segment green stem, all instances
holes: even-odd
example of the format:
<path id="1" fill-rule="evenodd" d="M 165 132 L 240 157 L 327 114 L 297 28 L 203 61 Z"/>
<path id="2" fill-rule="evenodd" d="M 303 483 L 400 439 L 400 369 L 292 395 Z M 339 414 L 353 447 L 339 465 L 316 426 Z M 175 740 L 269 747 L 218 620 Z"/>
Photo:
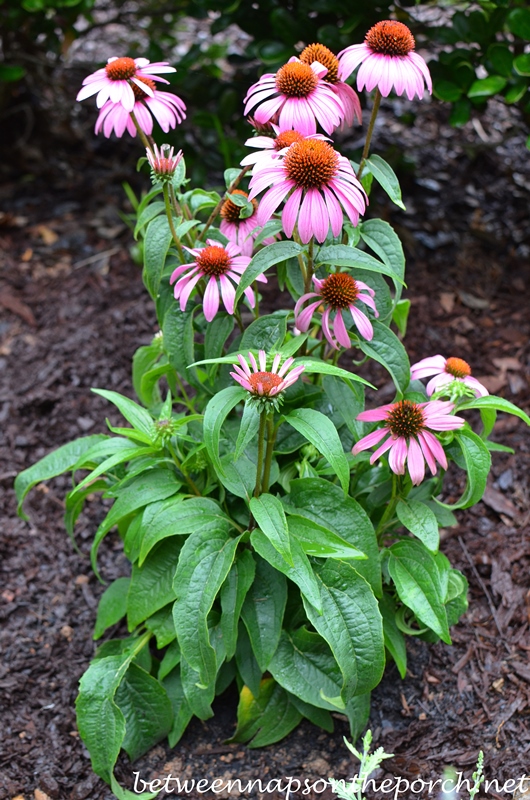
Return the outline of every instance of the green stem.
<path id="1" fill-rule="evenodd" d="M 197 496 L 202 496 L 200 491 L 191 477 L 187 473 L 177 456 L 174 450 L 168 441 L 168 448 L 175 464 L 181 473 L 184 477 L 186 482 L 193 493 Z"/>
<path id="2" fill-rule="evenodd" d="M 166 214 L 172 235 L 174 241 L 182 263 L 185 263 L 185 259 L 180 240 L 176 232 L 174 225 L 172 211 L 169 194 L 168 183 L 163 183 L 163 192 Z"/>
<path id="3" fill-rule="evenodd" d="M 140 126 L 136 117 L 133 111 L 131 111 L 130 116 L 135 126 L 140 138 L 146 149 L 149 149 L 154 155 L 154 144 L 146 135 Z"/>
<path id="4" fill-rule="evenodd" d="M 191 399 L 187 393 L 183 383 L 180 377 L 175 370 L 175 378 L 181 393 L 182 393 L 183 402 L 192 413 L 196 413 L 194 405 Z"/>
<path id="5" fill-rule="evenodd" d="M 191 216 L 189 209 L 186 205 L 181 206 L 177 199 L 174 187 L 172 183 L 169 184 L 169 189 L 171 200 L 177 216 L 182 216 L 183 219 L 190 220 Z M 187 240 L 190 247 L 194 247 L 194 241 L 189 231 L 186 235 Z"/>
<path id="6" fill-rule="evenodd" d="M 250 168 L 250 166 L 245 166 L 230 185 L 227 190 L 211 213 L 202 231 L 197 240 L 202 242 L 207 231 L 217 216 L 221 209 L 221 208 L 225 201 L 226 195 L 232 193 L 237 187 L 244 176 Z"/>
<path id="7" fill-rule="evenodd" d="M 264 469 L 263 473 L 262 490 L 264 493 L 268 491 L 269 487 L 270 475 L 274 446 L 279 426 L 280 425 L 274 426 L 273 412 L 267 416 L 267 445 L 266 449 Z"/>
<path id="8" fill-rule="evenodd" d="M 380 90 L 376 89 L 371 115 L 364 147 L 357 175 L 357 179 L 360 180 L 364 167 L 366 161 L 369 155 L 371 141 L 374 129 L 376 119 L 379 109 L 382 96 Z"/>
<path id="9" fill-rule="evenodd" d="M 241 333 L 244 333 L 244 325 L 242 319 L 241 314 L 239 309 L 235 308 L 234 311 L 234 316 L 237 322 L 240 329 Z"/>
<path id="10" fill-rule="evenodd" d="M 307 293 L 311 291 L 311 284 L 314 271 L 314 237 L 311 237 L 308 244 L 307 267 L 304 277 L 304 292 Z"/>
<path id="11" fill-rule="evenodd" d="M 386 526 L 387 521 L 393 516 L 395 509 L 400 498 L 399 496 L 398 477 L 394 472 L 392 475 L 392 495 L 378 524 L 375 532 L 377 538 Z"/>
<path id="12" fill-rule="evenodd" d="M 263 410 L 260 415 L 260 420 L 258 436 L 258 449 L 257 462 L 256 481 L 254 493 L 255 498 L 261 494 L 261 478 L 263 470 L 264 443 L 266 423 L 267 421 L 267 411 Z"/>

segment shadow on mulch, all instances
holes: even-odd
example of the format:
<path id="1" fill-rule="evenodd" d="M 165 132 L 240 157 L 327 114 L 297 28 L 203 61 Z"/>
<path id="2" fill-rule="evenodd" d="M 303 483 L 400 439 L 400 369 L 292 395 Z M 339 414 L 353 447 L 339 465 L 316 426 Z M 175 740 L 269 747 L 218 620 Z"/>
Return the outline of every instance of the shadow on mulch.
<path id="1" fill-rule="evenodd" d="M 93 653 L 92 633 L 97 601 L 103 589 L 91 573 L 87 555 L 95 527 L 104 514 L 99 500 L 88 504 L 77 525 L 78 556 L 65 534 L 61 517 L 66 478 L 36 488 L 28 502 L 29 524 L 17 518 L 11 485 L 15 474 L 55 447 L 81 435 L 105 431 L 104 417 L 115 419 L 106 401 L 90 392 L 91 385 L 131 394 L 130 364 L 136 347 L 149 342 L 157 328 L 154 313 L 128 251 L 132 239 L 118 212 L 124 205 L 120 186 L 105 183 L 105 165 L 95 164 L 78 186 L 67 174 L 52 187 L 36 179 L 31 191 L 14 182 L 0 197 L 3 204 L 9 191 L 17 188 L 20 197 L 1 216 L 0 329 L 1 505 L 5 521 L 1 532 L 0 677 L 2 747 L 0 785 L 1 797 L 108 800 L 112 793 L 92 772 L 89 759 L 76 730 L 74 707 L 77 684 Z M 501 415 L 494 437 L 515 449 L 515 454 L 495 454 L 491 482 L 484 499 L 475 509 L 458 513 L 459 525 L 443 533 L 443 551 L 470 581 L 470 610 L 453 631 L 453 647 L 409 641 L 409 673 L 403 682 L 392 665 L 374 695 L 370 724 L 376 744 L 395 754 L 377 778 L 437 779 L 449 763 L 468 774 L 483 748 L 487 777 L 503 781 L 520 776 L 529 760 L 530 655 L 528 578 L 530 563 L 528 474 L 530 441 L 523 422 Z M 408 213 L 396 212 L 376 194 L 372 213 L 390 219 L 404 237 L 408 258 L 408 296 L 413 303 L 406 344 L 412 361 L 437 352 L 467 358 L 492 390 L 529 410 L 530 285 L 526 261 L 530 248 L 526 199 L 529 171 L 515 138 L 494 150 L 470 130 L 460 134 L 446 128 L 440 110 L 424 107 L 413 130 L 395 121 L 379 127 L 379 145 L 407 147 L 430 177 L 425 182 L 405 174 L 404 191 Z M 309 781 L 351 777 L 356 768 L 341 739 L 348 729 L 338 714 L 335 734 L 326 734 L 305 722 L 281 743 L 258 751 L 224 743 L 234 730 L 236 697 L 230 690 L 215 702 L 216 716 L 207 722 L 194 721 L 173 751 L 161 744 L 133 765 L 120 757 L 116 775 L 131 787 L 135 770 L 146 780 L 170 774 L 181 779 L 270 780 L 289 775 Z M 108 536 L 100 550 L 101 571 L 107 582 L 127 572 L 119 537 Z M 384 371 L 372 371 L 385 403 L 392 390 Z M 454 500 L 463 489 L 463 476 L 455 471 L 449 491 Z M 493 145 L 505 122 L 503 117 L 487 127 Z M 319 797 L 332 797 L 328 788 Z"/>

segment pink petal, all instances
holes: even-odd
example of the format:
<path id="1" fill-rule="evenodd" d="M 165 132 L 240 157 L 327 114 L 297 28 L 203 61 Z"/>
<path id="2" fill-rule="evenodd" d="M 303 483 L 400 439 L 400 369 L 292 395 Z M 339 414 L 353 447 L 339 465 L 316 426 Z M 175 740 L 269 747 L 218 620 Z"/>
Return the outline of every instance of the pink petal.
<path id="1" fill-rule="evenodd" d="M 358 329 L 361 334 L 366 340 L 371 341 L 373 337 L 373 328 L 371 323 L 367 316 L 353 305 L 349 305 L 349 310 Z"/>
<path id="2" fill-rule="evenodd" d="M 355 455 L 364 450 L 368 449 L 377 444 L 389 433 L 388 428 L 381 428 L 372 432 L 359 440 L 352 449 L 352 453 Z"/>
<path id="3" fill-rule="evenodd" d="M 220 299 L 219 296 L 219 290 L 215 276 L 212 275 L 207 284 L 203 300 L 203 309 L 206 320 L 210 323 L 218 311 Z"/>
<path id="4" fill-rule="evenodd" d="M 341 309 L 338 309 L 336 313 L 333 328 L 336 337 L 338 341 L 343 347 L 347 349 L 351 346 L 351 342 L 345 326 L 344 321 L 342 315 Z"/>
<path id="5" fill-rule="evenodd" d="M 425 460 L 420 446 L 415 438 L 411 437 L 408 444 L 408 457 L 407 459 L 408 469 L 413 485 L 418 485 L 424 479 L 425 473 Z"/>
<path id="6" fill-rule="evenodd" d="M 285 205 L 282 214 L 282 224 L 286 236 L 291 237 L 296 223 L 303 191 L 302 187 L 298 187 L 292 192 Z"/>

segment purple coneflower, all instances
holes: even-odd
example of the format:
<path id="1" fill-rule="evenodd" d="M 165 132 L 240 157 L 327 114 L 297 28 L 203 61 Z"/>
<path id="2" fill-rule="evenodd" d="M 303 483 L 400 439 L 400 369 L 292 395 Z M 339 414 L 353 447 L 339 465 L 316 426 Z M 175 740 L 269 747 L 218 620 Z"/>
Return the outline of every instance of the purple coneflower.
<path id="1" fill-rule="evenodd" d="M 128 111 L 133 110 L 135 102 L 134 84 L 138 86 L 149 96 L 153 96 L 153 88 L 149 82 L 145 90 L 146 81 L 157 81 L 169 83 L 164 79 L 157 76 L 161 73 L 176 72 L 175 68 L 170 66 L 167 62 L 157 62 L 150 64 L 149 60 L 144 58 L 116 57 L 111 57 L 104 68 L 98 70 L 85 78 L 83 82 L 83 87 L 79 92 L 76 99 L 81 101 L 97 93 L 96 101 L 98 108 L 102 108 L 107 101 L 121 105 Z"/>
<path id="2" fill-rule="evenodd" d="M 254 396 L 262 398 L 274 398 L 289 386 L 294 384 L 304 370 L 304 366 L 297 366 L 289 371 L 294 359 L 290 356 L 280 368 L 281 354 L 275 355 L 270 371 L 267 371 L 267 360 L 265 351 L 259 350 L 259 366 L 252 352 L 247 353 L 252 370 L 243 355 L 238 354 L 239 365 L 233 364 L 235 372 L 229 373 L 237 382 Z"/>
<path id="3" fill-rule="evenodd" d="M 399 96 L 405 92 L 410 101 L 417 95 L 420 100 L 424 95 L 424 83 L 432 94 L 432 82 L 428 67 L 423 58 L 414 52 L 415 41 L 408 27 L 401 22 L 386 20 L 378 23 L 371 28 L 366 35 L 364 43 L 350 46 L 339 53 L 339 77 L 344 80 L 352 73 L 355 68 L 361 65 L 357 75 L 357 87 L 360 91 L 365 87 L 370 92 L 377 86 L 382 96 L 387 97 L 393 87 Z"/>
<path id="4" fill-rule="evenodd" d="M 355 303 L 359 300 L 371 307 L 377 318 L 378 314 L 373 298 L 375 294 L 374 290 L 362 281 L 356 280 L 347 273 L 338 272 L 330 274 L 326 279 L 312 278 L 316 291 L 302 295 L 296 304 L 294 311 L 296 327 L 303 332 L 307 331 L 316 310 L 324 303 L 325 307 L 322 316 L 322 329 L 327 340 L 334 349 L 339 349 L 339 344 L 346 348 L 350 347 L 351 343 L 342 314 L 345 309 L 349 310 L 362 337 L 368 340 L 373 339 L 373 330 L 371 322 L 365 314 L 356 307 Z M 304 309 L 304 303 L 314 298 L 318 298 Z M 335 311 L 334 321 L 330 324 L 330 314 Z M 330 328 L 333 324 L 333 334 Z"/>
<path id="5" fill-rule="evenodd" d="M 362 122 L 362 112 L 359 98 L 353 89 L 339 78 L 339 61 L 336 55 L 325 46 L 317 43 L 308 46 L 301 52 L 299 57 L 302 62 L 310 65 L 317 62 L 326 67 L 328 71 L 322 78 L 324 82 L 329 83 L 341 101 L 344 109 L 344 122 L 351 127 L 355 117 L 360 125 Z"/>
<path id="6" fill-rule="evenodd" d="M 153 128 L 152 114 L 158 122 L 162 130 L 166 133 L 184 120 L 186 116 L 186 107 L 183 101 L 176 95 L 166 92 L 158 91 L 153 81 L 142 78 L 139 83 L 134 83 L 131 88 L 135 98 L 135 102 L 132 109 L 126 109 L 123 105 L 115 103 L 111 100 L 107 101 L 101 109 L 96 122 L 95 131 L 96 135 L 103 129 L 104 137 L 109 138 L 113 130 L 118 137 L 122 136 L 126 129 L 131 136 L 136 136 L 136 128 L 131 116 L 131 111 L 133 111 L 139 126 L 146 135 L 151 135 Z"/>
<path id="7" fill-rule="evenodd" d="M 260 148 L 257 152 L 251 153 L 240 162 L 242 166 L 256 165 L 256 172 L 263 164 L 270 163 L 270 161 L 283 156 L 291 145 L 307 138 L 325 140 L 328 138 L 320 134 L 314 134 L 307 136 L 295 130 L 280 131 L 278 126 L 272 124 L 272 128 L 275 135 L 260 135 L 249 138 L 244 144 L 249 147 Z"/>
<path id="8" fill-rule="evenodd" d="M 175 299 L 180 300 L 180 310 L 184 311 L 192 291 L 201 278 L 205 277 L 207 281 L 203 301 L 203 309 L 206 320 L 210 323 L 218 312 L 221 294 L 225 309 L 230 315 L 234 313 L 235 292 L 234 285 L 238 284 L 242 275 L 250 262 L 250 257 L 241 255 L 241 248 L 230 241 L 225 247 L 215 240 L 207 239 L 207 246 L 200 248 L 184 248 L 196 258 L 194 262 L 176 267 L 170 278 L 171 285 L 177 280 L 174 290 Z M 251 307 L 255 306 L 255 297 L 252 288 L 248 287 L 244 292 Z M 268 280 L 262 275 L 256 279 L 264 283 Z"/>
<path id="9" fill-rule="evenodd" d="M 325 141 L 306 138 L 291 145 L 282 159 L 256 165 L 255 172 L 250 182 L 249 200 L 269 186 L 270 187 L 261 200 L 258 212 L 258 221 L 262 226 L 267 222 L 287 195 L 293 190 L 282 211 L 282 224 L 286 235 L 290 238 L 297 222 L 301 241 L 306 244 L 313 235 L 320 242 L 326 240 L 330 226 L 334 237 L 341 233 L 343 218 L 342 207 L 353 225 L 357 225 L 361 214 L 365 211 L 367 199 L 364 191 L 354 172 L 350 162 Z"/>
<path id="10" fill-rule="evenodd" d="M 330 85 L 322 80 L 327 71 L 326 67 L 319 63 L 307 64 L 294 57 L 274 74 L 270 73 L 263 75 L 257 83 L 250 87 L 245 100 L 245 116 L 254 108 L 253 117 L 260 124 L 264 124 L 278 116 L 278 123 L 281 130 L 295 129 L 306 135 L 315 134 L 317 121 L 328 134 L 341 125 L 346 114 L 343 104 Z"/>
<path id="11" fill-rule="evenodd" d="M 251 201 L 254 209 L 252 215 L 243 219 L 240 216 L 241 208 L 234 203 L 230 198 L 227 198 L 222 205 L 220 213 L 222 220 L 220 224 L 220 231 L 232 242 L 241 248 L 241 255 L 246 256 L 252 256 L 254 240 L 259 233 L 261 228 L 257 220 L 257 215 L 258 203 L 255 199 Z M 235 189 L 232 193 L 248 197 L 248 193 L 242 190 Z M 265 245 L 275 242 L 274 238 L 270 237 L 262 241 Z"/>
<path id="12" fill-rule="evenodd" d="M 363 412 L 357 416 L 358 420 L 366 422 L 384 421 L 384 427 L 376 430 L 359 440 L 352 449 L 354 456 L 386 439 L 370 457 L 371 465 L 386 452 L 389 451 L 389 468 L 396 474 L 405 474 L 405 461 L 414 486 L 422 482 L 425 474 L 425 461 L 434 476 L 437 470 L 436 461 L 447 470 L 447 460 L 442 445 L 431 431 L 448 431 L 461 428 L 465 423 L 464 419 L 451 415 L 455 405 L 447 401 L 430 401 L 423 403 L 416 403 L 409 400 L 403 400 L 395 403 L 384 405 L 376 409 Z"/>
<path id="13" fill-rule="evenodd" d="M 444 358 L 441 354 L 423 359 L 411 366 L 411 379 L 420 379 L 431 376 L 435 376 L 427 383 L 426 390 L 429 396 L 455 381 L 463 383 L 471 388 L 477 397 L 489 395 L 488 391 L 476 378 L 472 377 L 470 365 L 461 358 L 456 357 Z"/>

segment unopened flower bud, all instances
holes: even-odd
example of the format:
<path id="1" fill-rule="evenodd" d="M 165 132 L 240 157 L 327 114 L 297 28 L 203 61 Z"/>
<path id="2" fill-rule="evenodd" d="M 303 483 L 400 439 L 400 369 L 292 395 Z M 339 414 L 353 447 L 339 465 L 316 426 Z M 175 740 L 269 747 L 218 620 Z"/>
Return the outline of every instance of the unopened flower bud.
<path id="1" fill-rule="evenodd" d="M 160 149 L 154 144 L 154 152 L 148 148 L 146 151 L 148 161 L 151 167 L 151 175 L 153 183 L 168 182 L 172 179 L 176 169 L 183 155 L 182 149 L 174 156 L 174 148 L 167 144 L 162 144 Z"/>

